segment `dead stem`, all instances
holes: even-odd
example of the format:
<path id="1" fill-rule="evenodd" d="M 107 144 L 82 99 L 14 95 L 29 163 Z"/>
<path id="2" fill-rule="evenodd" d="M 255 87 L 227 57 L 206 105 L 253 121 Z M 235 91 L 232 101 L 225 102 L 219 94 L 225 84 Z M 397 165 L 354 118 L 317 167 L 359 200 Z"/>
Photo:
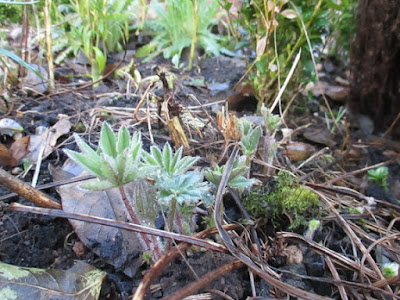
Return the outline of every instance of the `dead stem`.
<path id="1" fill-rule="evenodd" d="M 155 263 L 151 269 L 146 272 L 132 299 L 137 300 L 143 300 L 147 291 L 158 276 L 160 276 L 165 268 L 189 246 L 188 244 L 182 243 L 171 249 L 166 253 Z M 217 228 L 212 228 L 198 233 L 193 236 L 194 238 L 203 239 L 217 232 Z M 233 230 L 238 226 L 234 224 L 226 225 L 224 227 L 225 230 Z"/>
<path id="2" fill-rule="evenodd" d="M 110 219 L 100 217 L 92 216 L 86 214 L 72 213 L 65 212 L 60 209 L 51 209 L 38 207 L 26 206 L 16 203 L 12 203 L 9 207 L 10 211 L 14 211 L 37 214 L 70 219 L 102 225 L 118 228 L 156 236 L 175 240 L 180 242 L 192 244 L 211 250 L 219 252 L 226 252 L 226 248 L 223 246 L 214 242 L 207 241 L 199 238 L 174 233 L 148 227 L 131 223 Z"/>
<path id="3" fill-rule="evenodd" d="M 41 192 L 33 187 L 11 175 L 7 172 L 0 168 L 0 184 L 22 197 L 39 206 L 50 208 L 55 208 L 60 209 L 62 205 L 58 203 L 49 196 Z"/>
<path id="4" fill-rule="evenodd" d="M 221 267 L 211 272 L 204 275 L 197 281 L 188 285 L 172 294 L 164 297 L 161 299 L 167 300 L 165 299 L 172 300 L 179 300 L 184 298 L 195 293 L 217 278 L 236 268 L 244 266 L 244 263 L 238 260 L 236 260 Z"/>

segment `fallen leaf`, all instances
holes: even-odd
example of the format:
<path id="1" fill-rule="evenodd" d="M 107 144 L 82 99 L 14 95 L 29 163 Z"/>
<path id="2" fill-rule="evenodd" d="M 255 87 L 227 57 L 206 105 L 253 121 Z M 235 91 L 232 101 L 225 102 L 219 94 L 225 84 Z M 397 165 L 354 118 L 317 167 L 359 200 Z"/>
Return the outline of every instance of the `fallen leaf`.
<path id="1" fill-rule="evenodd" d="M 138 253 L 143 250 L 137 233 L 112 227 L 85 222 L 69 220 L 79 238 L 88 248 L 119 270 L 122 270 L 127 276 L 132 277 L 134 276 L 141 263 L 141 258 Z M 101 191 L 95 191 L 84 189 L 81 185 L 90 181 L 87 180 L 62 186 L 58 188 L 62 203 L 62 207 L 65 212 L 86 214 L 115 220 L 124 221 L 128 220 L 127 213 L 119 192 L 117 188 Z M 82 169 L 70 160 L 68 159 L 62 168 L 58 168 L 50 167 L 50 171 L 55 181 L 62 180 L 78 176 L 85 175 Z M 145 201 L 149 206 L 152 200 L 155 204 L 156 194 L 153 185 L 148 185 L 147 190 L 141 193 L 146 199 L 141 201 Z M 124 186 L 128 196 L 132 205 L 137 183 L 133 182 Z M 142 225 L 151 226 L 150 222 L 142 221 Z"/>
<path id="2" fill-rule="evenodd" d="M 260 58 L 264 53 L 266 47 L 267 41 L 267 34 L 257 41 L 256 50 L 257 58 Z"/>
<path id="3" fill-rule="evenodd" d="M 316 151 L 315 147 L 309 144 L 300 142 L 289 142 L 291 143 L 287 143 L 284 147 L 285 148 L 283 152 L 290 160 L 294 162 L 306 160 L 310 155 Z"/>
<path id="4" fill-rule="evenodd" d="M 42 94 L 46 92 L 48 88 L 48 84 L 47 77 L 48 79 L 48 74 L 47 70 L 43 67 L 35 64 L 31 64 L 31 67 L 41 74 L 42 78 L 41 78 L 35 73 L 29 70 L 28 71 L 27 76 L 23 79 L 24 84 L 24 88 L 32 89 L 38 93 Z"/>
<path id="5" fill-rule="evenodd" d="M 0 166 L 4 167 L 11 166 L 16 166 L 17 164 L 12 158 L 7 147 L 2 144 L 0 144 Z"/>
<path id="6" fill-rule="evenodd" d="M 327 82 L 321 81 L 319 81 L 313 86 L 312 91 L 313 89 L 313 94 L 315 97 L 319 97 L 320 95 L 324 94 L 333 100 L 339 102 L 343 102 L 348 98 L 350 91 L 351 90 L 347 87 L 336 85 L 332 85 Z"/>
<path id="7" fill-rule="evenodd" d="M 51 269 L 45 269 L 22 267 L 12 265 L 0 262 L 0 299 L 61 299 L 66 300 L 70 299 L 79 300 L 83 299 L 90 300 L 98 299 L 100 292 L 102 282 L 106 275 L 106 273 L 97 269 L 82 261 L 77 261 L 74 266 L 67 270 Z"/>
<path id="8" fill-rule="evenodd" d="M 71 127 L 71 123 L 66 119 L 61 119 L 55 124 L 50 128 L 46 129 L 39 134 L 33 135 L 30 138 L 30 143 L 28 149 L 30 153 L 25 157 L 33 163 L 36 163 L 41 152 L 43 150 L 42 160 L 52 153 L 59 137 L 68 133 L 69 133 Z M 45 148 L 42 150 L 43 146 Z"/>
<path id="9" fill-rule="evenodd" d="M 240 130 L 238 126 L 237 125 L 237 117 L 231 114 L 228 114 L 228 115 L 223 112 L 218 112 L 216 117 L 217 121 L 217 125 L 226 140 L 234 140 L 239 141 L 241 137 Z"/>
<path id="10" fill-rule="evenodd" d="M 15 160 L 17 165 L 21 159 L 23 159 L 29 152 L 30 135 L 27 135 L 13 142 L 14 143 L 10 146 L 9 151 L 11 158 Z"/>
<path id="11" fill-rule="evenodd" d="M 337 144 L 336 143 L 333 136 L 327 128 L 314 126 L 306 129 L 303 135 L 306 139 L 312 142 L 325 145 L 329 147 L 333 147 Z"/>
<path id="12" fill-rule="evenodd" d="M 80 258 L 84 256 L 88 251 L 87 247 L 80 241 L 76 241 L 73 246 L 72 249 L 72 250 L 78 258 Z"/>

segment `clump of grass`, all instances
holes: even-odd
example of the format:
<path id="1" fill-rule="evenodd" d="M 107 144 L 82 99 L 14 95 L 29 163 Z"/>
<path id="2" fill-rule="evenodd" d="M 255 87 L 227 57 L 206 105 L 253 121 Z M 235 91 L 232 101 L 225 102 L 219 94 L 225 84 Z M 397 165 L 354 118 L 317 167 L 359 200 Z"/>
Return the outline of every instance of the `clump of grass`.
<path id="1" fill-rule="evenodd" d="M 175 66 L 178 67 L 184 48 L 190 48 L 189 69 L 193 63 L 196 47 L 200 47 L 204 49 L 206 54 L 219 55 L 223 50 L 220 44 L 221 38 L 211 32 L 211 27 L 216 24 L 217 9 L 219 4 L 217 0 L 168 0 L 166 3 L 166 9 L 159 3 L 154 5 L 159 18 L 150 25 L 154 30 L 155 34 L 151 42 L 140 49 L 137 53 L 137 57 L 146 57 L 145 62 L 152 59 L 159 54 L 163 53 L 164 58 L 171 58 Z"/>

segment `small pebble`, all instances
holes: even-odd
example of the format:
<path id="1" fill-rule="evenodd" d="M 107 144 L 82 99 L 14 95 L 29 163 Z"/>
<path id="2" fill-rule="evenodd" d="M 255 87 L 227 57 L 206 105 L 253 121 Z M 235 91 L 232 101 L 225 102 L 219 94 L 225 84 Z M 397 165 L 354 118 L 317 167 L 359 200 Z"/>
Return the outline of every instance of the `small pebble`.
<path id="1" fill-rule="evenodd" d="M 18 175 L 24 170 L 20 167 L 16 167 L 12 169 L 11 172 L 12 175 Z"/>

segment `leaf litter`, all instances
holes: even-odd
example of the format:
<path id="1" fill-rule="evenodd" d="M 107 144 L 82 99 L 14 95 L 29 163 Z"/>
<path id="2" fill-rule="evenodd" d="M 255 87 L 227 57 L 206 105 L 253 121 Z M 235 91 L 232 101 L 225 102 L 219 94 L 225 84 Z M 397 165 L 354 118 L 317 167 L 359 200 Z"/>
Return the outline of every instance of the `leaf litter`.
<path id="1" fill-rule="evenodd" d="M 394 170 L 398 167 L 397 156 L 384 156 L 375 146 L 386 146 L 383 142 L 373 145 L 362 142 L 349 142 L 340 148 L 308 153 L 300 162 L 287 162 L 283 144 L 273 168 L 287 170 L 298 178 L 297 182 L 315 191 L 323 203 L 322 227 L 318 230 L 313 240 L 306 239 L 300 230 L 295 232 L 286 232 L 286 227 L 282 227 L 282 233 L 271 232 L 270 224 L 261 224 L 257 219 L 247 223 L 243 222 L 242 230 L 228 232 L 235 239 L 235 253 L 249 263 L 261 264 L 267 263 L 273 266 L 273 273 L 264 275 L 278 278 L 293 287 L 292 292 L 297 293 L 297 289 L 312 291 L 328 297 L 336 293 L 343 298 L 352 298 L 367 294 L 371 296 L 382 295 L 396 298 L 396 278 L 386 278 L 382 275 L 381 266 L 385 260 L 399 261 L 399 228 L 397 223 L 399 204 L 397 199 L 388 201 L 391 195 L 377 188 L 373 191 L 368 191 L 368 184 L 363 176 L 367 170 L 359 167 L 368 164 L 371 168 L 378 167 L 382 162 Z M 188 91 L 188 86 L 173 95 L 179 99 L 179 104 L 188 108 L 192 116 L 207 120 L 206 127 L 199 132 L 184 126 L 189 142 L 196 153 L 200 153 L 204 164 L 219 163 L 226 158 L 230 137 L 221 135 L 221 128 L 214 127 L 215 121 L 212 113 L 181 91 Z M 171 138 L 157 125 L 157 107 L 147 100 L 145 95 L 146 105 L 138 110 L 138 123 L 131 119 L 135 109 L 97 107 L 90 111 L 91 120 L 84 122 L 93 134 L 105 118 L 114 118 L 121 123 L 129 124 L 134 127 L 149 129 L 143 136 L 161 143 Z M 60 191 L 64 209 L 76 212 L 79 205 L 87 206 L 90 197 L 81 190 L 78 185 L 60 186 Z M 263 296 L 262 290 L 266 290 L 278 297 L 284 295 L 285 288 L 277 283 L 272 285 L 265 285 L 262 280 L 251 281 L 248 276 L 240 272 L 248 284 L 253 284 L 258 295 Z M 293 142 L 302 142 L 298 134 L 306 132 L 298 124 L 308 123 L 301 116 L 296 119 L 286 120 L 290 128 L 298 131 L 290 137 Z M 268 180 L 261 170 L 272 167 L 256 157 L 252 173 L 263 181 Z M 362 153 L 351 162 L 343 161 L 347 154 L 346 146 L 354 147 Z M 84 230 L 83 237 L 79 236 L 82 241 L 86 239 L 90 245 L 92 236 L 100 238 L 99 229 Z M 118 268 L 123 268 L 126 255 L 122 254 L 120 260 L 115 256 L 107 262 Z M 126 218 L 125 212 L 117 213 L 108 203 L 106 208 L 98 208 L 110 214 L 110 209 L 113 218 Z M 310 139 L 316 149 L 320 148 L 320 144 L 328 144 L 333 148 L 332 137 L 323 137 L 322 142 Z M 199 102 L 207 104 L 208 96 L 192 90 Z M 251 233 L 254 221 L 263 232 L 258 232 L 260 240 Z M 150 88 L 148 93 L 157 98 L 162 92 Z M 124 238 L 114 238 L 119 234 L 113 233 L 113 242 L 122 245 Z M 282 224 L 290 223 L 290 214 L 282 215 Z M 102 259 L 108 255 L 106 243 L 103 253 L 99 250 L 98 254 Z M 339 129 L 334 138 L 334 142 L 341 135 L 346 137 L 345 132 Z M 93 198 L 101 198 L 107 202 L 113 195 L 102 195 Z M 92 214 L 93 207 L 81 207 Z M 373 151 L 379 158 L 370 155 L 368 151 Z M 400 180 L 394 177 L 389 179 L 394 182 Z M 162 290 L 167 291 L 167 284 L 162 286 Z M 99 238 L 97 243 L 108 239 Z M 76 201 L 77 196 L 85 201 Z M 78 231 L 78 225 L 74 225 L 74 230 Z M 317 126 L 325 126 L 322 121 Z M 141 250 L 134 247 L 132 251 Z M 310 133 L 309 138 L 316 134 Z M 279 256 L 284 259 L 279 262 Z M 100 199 L 93 199 L 94 203 Z M 155 215 L 153 210 L 151 216 Z"/>

